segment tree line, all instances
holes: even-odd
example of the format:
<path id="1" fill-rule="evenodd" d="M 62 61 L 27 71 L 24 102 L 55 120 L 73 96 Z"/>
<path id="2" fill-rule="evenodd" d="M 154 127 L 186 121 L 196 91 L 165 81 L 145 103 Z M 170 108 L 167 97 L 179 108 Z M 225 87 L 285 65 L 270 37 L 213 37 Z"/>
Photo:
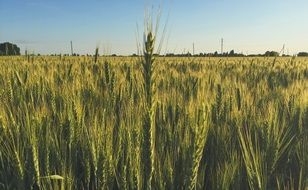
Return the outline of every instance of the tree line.
<path id="1" fill-rule="evenodd" d="M 267 51 L 263 54 L 250 54 L 246 55 L 242 53 L 236 53 L 233 49 L 229 52 L 218 53 L 216 50 L 214 53 L 205 53 L 193 54 L 189 52 L 185 53 L 178 54 L 172 53 L 168 53 L 164 55 L 155 55 L 155 56 L 176 57 L 276 57 L 280 56 L 280 52 L 272 51 Z M 10 42 L 0 43 L 0 56 L 8 56 L 21 55 L 20 50 L 20 49 L 16 44 L 8 43 Z M 83 55 L 74 53 L 73 55 L 66 54 L 62 54 L 62 56 L 93 56 L 89 54 Z M 308 57 L 308 52 L 300 52 L 296 55 L 299 57 Z M 50 56 L 61 56 L 61 54 L 50 54 Z M 122 55 L 113 54 L 108 56 L 116 57 L 114 56 L 120 56 Z M 138 56 L 137 54 L 132 54 L 131 56 L 133 57 Z M 281 56 L 291 56 L 289 55 L 283 54 Z M 27 55 L 27 50 L 25 54 Z M 41 54 L 36 54 L 39 55 Z"/>

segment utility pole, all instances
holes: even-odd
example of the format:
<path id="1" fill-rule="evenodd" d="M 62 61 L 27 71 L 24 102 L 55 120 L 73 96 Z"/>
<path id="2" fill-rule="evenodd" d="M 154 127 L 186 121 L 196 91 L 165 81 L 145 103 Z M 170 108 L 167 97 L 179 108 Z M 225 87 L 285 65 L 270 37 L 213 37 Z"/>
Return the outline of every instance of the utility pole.
<path id="1" fill-rule="evenodd" d="M 5 43 L 5 51 L 6 55 L 5 53 L 6 57 L 8 54 L 8 45 L 9 44 Z"/>
<path id="2" fill-rule="evenodd" d="M 221 38 L 221 56 L 223 54 L 223 50 L 224 40 L 225 39 Z"/>
<path id="3" fill-rule="evenodd" d="M 285 44 L 283 44 L 283 46 L 280 52 L 279 53 L 279 54 L 284 55 L 285 53 Z"/>
<path id="4" fill-rule="evenodd" d="M 282 51 L 282 55 L 286 54 L 285 53 L 285 45 L 284 43 Z"/>
<path id="5" fill-rule="evenodd" d="M 71 54 L 73 57 L 73 45 L 72 41 L 70 42 L 71 46 Z"/>
<path id="6" fill-rule="evenodd" d="M 195 46 L 193 42 L 193 55 L 195 55 Z"/>

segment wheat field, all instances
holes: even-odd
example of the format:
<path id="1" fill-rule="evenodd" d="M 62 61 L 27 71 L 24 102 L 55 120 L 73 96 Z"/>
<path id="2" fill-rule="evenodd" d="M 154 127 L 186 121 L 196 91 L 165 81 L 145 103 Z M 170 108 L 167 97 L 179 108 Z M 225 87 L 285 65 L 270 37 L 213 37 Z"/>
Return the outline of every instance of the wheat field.
<path id="1" fill-rule="evenodd" d="M 149 46 L 143 57 L 100 57 L 96 60 L 92 57 L 27 56 L 0 57 L 0 189 L 175 189 L 308 189 L 308 59 L 295 57 L 219 58 L 174 58 L 154 57 Z M 152 42 L 149 35 L 148 43 Z"/>

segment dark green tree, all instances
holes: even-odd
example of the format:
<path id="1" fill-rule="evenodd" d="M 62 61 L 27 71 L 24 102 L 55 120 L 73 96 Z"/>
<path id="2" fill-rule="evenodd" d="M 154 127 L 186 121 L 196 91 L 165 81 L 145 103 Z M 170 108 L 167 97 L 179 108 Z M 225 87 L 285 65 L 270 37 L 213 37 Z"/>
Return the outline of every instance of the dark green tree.
<path id="1" fill-rule="evenodd" d="M 7 42 L 3 43 L 1 43 L 0 46 L 0 57 L 1 55 L 5 56 L 20 55 L 20 49 L 17 45 Z"/>

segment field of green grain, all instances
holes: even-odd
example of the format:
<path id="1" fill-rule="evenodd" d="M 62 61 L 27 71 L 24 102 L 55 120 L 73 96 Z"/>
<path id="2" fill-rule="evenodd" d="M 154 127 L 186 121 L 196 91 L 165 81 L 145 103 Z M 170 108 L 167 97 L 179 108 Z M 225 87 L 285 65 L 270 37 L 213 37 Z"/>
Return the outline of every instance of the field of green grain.
<path id="1" fill-rule="evenodd" d="M 0 189 L 154 189 L 180 190 L 184 189 L 308 189 L 308 58 L 287 57 L 283 58 L 154 58 L 146 52 L 143 58 L 119 57 L 99 57 L 96 63 L 92 57 L 0 57 Z"/>

